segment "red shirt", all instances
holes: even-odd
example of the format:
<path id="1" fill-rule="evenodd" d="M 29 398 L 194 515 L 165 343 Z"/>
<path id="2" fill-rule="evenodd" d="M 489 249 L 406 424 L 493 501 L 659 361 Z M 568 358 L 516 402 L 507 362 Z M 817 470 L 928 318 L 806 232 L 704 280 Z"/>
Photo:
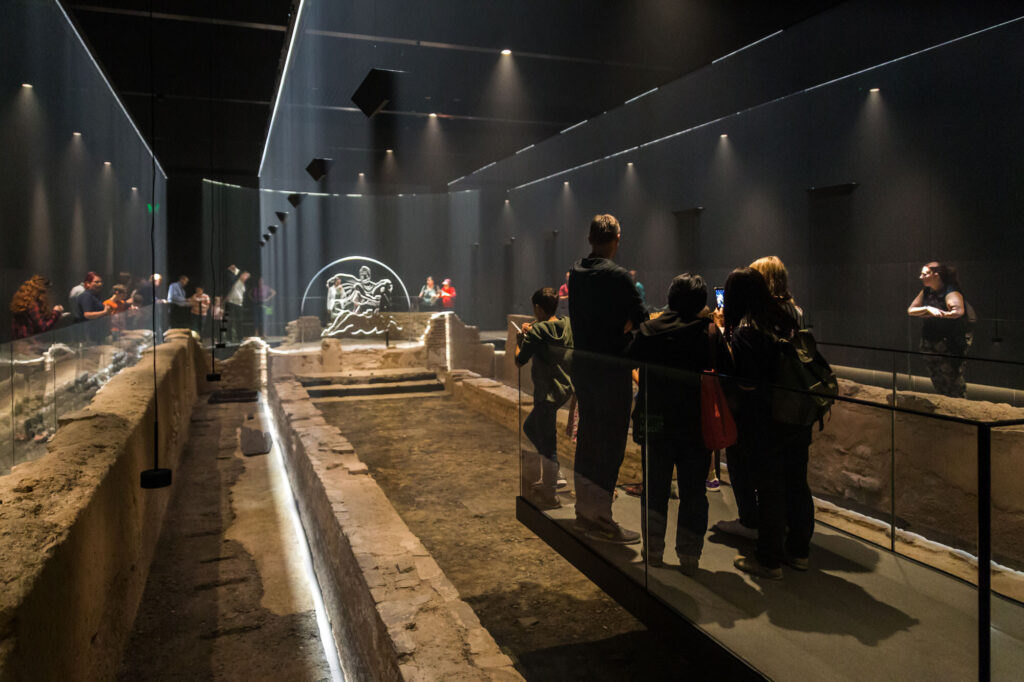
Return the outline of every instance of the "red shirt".
<path id="1" fill-rule="evenodd" d="M 14 339 L 21 339 L 48 331 L 56 325 L 60 318 L 60 314 L 51 310 L 41 311 L 37 303 L 33 303 L 23 312 L 14 314 L 12 320 L 12 334 Z"/>
<path id="2" fill-rule="evenodd" d="M 453 286 L 450 285 L 446 286 L 442 286 L 440 290 L 440 294 L 442 305 L 445 309 L 450 309 L 454 308 L 454 300 L 456 297 L 456 290 Z"/>

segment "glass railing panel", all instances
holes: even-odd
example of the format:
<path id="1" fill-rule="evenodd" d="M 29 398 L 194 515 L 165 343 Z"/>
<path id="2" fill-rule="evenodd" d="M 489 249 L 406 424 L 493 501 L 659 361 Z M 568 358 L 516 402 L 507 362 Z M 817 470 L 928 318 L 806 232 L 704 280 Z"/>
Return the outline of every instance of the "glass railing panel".
<path id="1" fill-rule="evenodd" d="M 13 453 L 12 466 L 38 458 L 45 453 L 45 444 L 54 431 L 55 418 L 52 368 L 48 364 L 46 352 L 53 343 L 55 331 L 11 342 L 13 373 L 12 380 L 13 396 L 11 403 L 13 422 Z"/>
<path id="2" fill-rule="evenodd" d="M 14 370 L 12 354 L 13 349 L 11 343 L 0 344 L 0 475 L 6 475 L 14 464 L 14 448 L 15 444 L 13 412 L 12 408 L 14 399 L 13 378 Z"/>
<path id="3" fill-rule="evenodd" d="M 991 428 L 991 502 L 989 508 L 991 524 L 991 561 L 989 606 L 991 615 L 990 638 L 990 662 L 993 680 L 1012 680 L 1019 676 L 1019 671 L 1024 668 L 1024 542 L 1024 492 L 1019 474 L 1020 464 L 1024 459 L 1024 424 Z"/>

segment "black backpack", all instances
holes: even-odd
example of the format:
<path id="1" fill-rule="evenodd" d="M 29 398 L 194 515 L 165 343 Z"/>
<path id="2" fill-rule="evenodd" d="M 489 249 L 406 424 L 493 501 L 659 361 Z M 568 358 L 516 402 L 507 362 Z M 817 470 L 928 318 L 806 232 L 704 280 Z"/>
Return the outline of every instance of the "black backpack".
<path id="1" fill-rule="evenodd" d="M 818 422 L 823 429 L 824 418 L 829 412 L 839 391 L 837 379 L 828 362 L 817 349 L 816 341 L 809 330 L 799 330 L 790 338 L 781 338 L 777 340 L 778 359 L 773 378 L 773 389 L 772 412 L 774 421 L 792 425 L 808 426 Z"/>

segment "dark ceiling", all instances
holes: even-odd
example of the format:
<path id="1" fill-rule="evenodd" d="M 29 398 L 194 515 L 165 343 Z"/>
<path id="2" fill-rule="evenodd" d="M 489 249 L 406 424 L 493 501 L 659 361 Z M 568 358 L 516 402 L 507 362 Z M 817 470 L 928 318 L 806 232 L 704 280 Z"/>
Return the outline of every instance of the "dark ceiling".
<path id="1" fill-rule="evenodd" d="M 836 1 L 638 0 L 520 0 L 513 2 L 465 0 L 425 3 L 419 0 L 321 0 L 316 40 L 323 41 L 322 53 L 337 69 L 336 85 L 310 94 L 310 101 L 337 118 L 325 149 L 365 145 L 365 117 L 352 109 L 351 93 L 371 66 L 410 70 L 413 85 L 375 119 L 373 140 L 395 145 L 406 122 L 436 110 L 456 121 L 477 122 L 463 134 L 446 136 L 442 179 L 450 179 L 559 132 L 562 128 L 600 113 L 652 88 L 673 80 L 743 46 L 834 5 Z M 69 7 L 101 64 L 170 176 L 193 175 L 254 183 L 291 18 L 299 0 L 96 0 Z M 518 83 L 516 96 L 490 92 L 498 50 L 513 49 Z"/>

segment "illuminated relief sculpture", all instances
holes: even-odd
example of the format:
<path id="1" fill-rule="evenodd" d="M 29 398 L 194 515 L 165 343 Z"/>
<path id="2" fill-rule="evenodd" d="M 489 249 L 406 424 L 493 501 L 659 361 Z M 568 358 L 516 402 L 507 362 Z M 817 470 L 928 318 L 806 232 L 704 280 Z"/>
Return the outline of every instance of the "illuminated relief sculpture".
<path id="1" fill-rule="evenodd" d="M 401 328 L 390 314 L 393 285 L 391 279 L 383 278 L 376 281 L 372 279 L 370 266 L 364 265 L 360 267 L 358 277 L 345 273 L 338 273 L 328 279 L 327 288 L 327 310 L 330 322 L 321 336 L 362 335 L 372 335 L 401 331 Z"/>

